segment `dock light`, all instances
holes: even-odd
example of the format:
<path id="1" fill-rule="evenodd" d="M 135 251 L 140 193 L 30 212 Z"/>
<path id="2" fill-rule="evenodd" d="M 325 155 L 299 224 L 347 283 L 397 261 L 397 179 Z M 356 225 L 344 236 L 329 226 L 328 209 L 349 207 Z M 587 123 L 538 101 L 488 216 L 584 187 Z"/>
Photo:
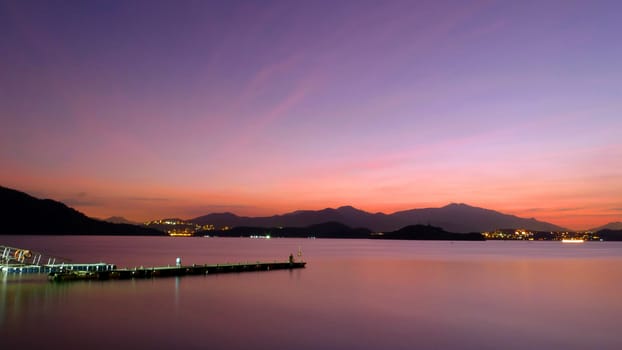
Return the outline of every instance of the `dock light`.
<path id="1" fill-rule="evenodd" d="M 176 266 L 179 266 L 177 267 L 181 266 L 181 257 L 177 257 L 176 260 Z"/>

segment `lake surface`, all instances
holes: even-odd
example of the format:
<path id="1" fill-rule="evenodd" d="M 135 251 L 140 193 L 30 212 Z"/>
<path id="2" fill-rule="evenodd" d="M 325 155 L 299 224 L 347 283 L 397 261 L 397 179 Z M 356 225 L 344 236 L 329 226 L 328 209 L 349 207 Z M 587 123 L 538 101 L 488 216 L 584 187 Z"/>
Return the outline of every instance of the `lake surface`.
<path id="1" fill-rule="evenodd" d="M 83 236 L 0 236 L 0 245 L 17 246 L 69 258 L 76 262 L 109 262 L 121 267 L 174 265 L 176 256 L 185 264 L 285 260 L 300 247 L 308 264 L 306 269 L 138 280 L 86 281 L 51 283 L 42 275 L 9 275 L 0 273 L 0 342 L 2 348 L 127 349 L 519 349 L 622 349 L 622 242 L 592 242 L 568 245 L 557 242 L 448 242 L 306 239 L 195 238 Z"/>

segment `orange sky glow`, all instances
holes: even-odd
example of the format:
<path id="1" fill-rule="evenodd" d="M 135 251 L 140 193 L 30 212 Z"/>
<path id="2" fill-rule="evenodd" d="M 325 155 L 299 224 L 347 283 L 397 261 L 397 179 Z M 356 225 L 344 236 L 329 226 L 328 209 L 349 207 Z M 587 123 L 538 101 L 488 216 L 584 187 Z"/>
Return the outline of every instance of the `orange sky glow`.
<path id="1" fill-rule="evenodd" d="M 0 185 L 24 191 L 36 197 L 56 199 L 93 217 L 122 216 L 137 222 L 173 216 L 188 219 L 216 211 L 252 216 L 280 214 L 299 209 L 317 209 L 350 205 L 366 211 L 390 213 L 413 208 L 437 207 L 456 202 L 549 222 L 572 229 L 587 229 L 622 220 L 622 69 L 621 21 L 608 7 L 585 3 L 504 5 L 484 2 L 459 2 L 451 6 L 440 2 L 395 1 L 387 3 L 339 2 L 328 7 L 312 2 L 298 4 L 206 1 L 187 6 L 161 3 L 139 17 L 123 2 L 108 4 L 106 11 L 86 1 L 69 11 L 53 4 L 8 3 L 0 10 L 0 48 L 6 48 L 0 58 Z"/>

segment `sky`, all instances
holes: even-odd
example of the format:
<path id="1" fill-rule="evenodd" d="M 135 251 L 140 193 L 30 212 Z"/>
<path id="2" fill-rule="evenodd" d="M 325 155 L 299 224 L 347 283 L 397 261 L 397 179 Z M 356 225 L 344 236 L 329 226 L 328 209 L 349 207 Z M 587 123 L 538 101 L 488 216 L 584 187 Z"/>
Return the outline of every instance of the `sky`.
<path id="1" fill-rule="evenodd" d="M 0 185 L 24 191 L 36 197 L 59 200 L 93 217 L 123 216 L 136 222 L 172 216 L 187 219 L 213 212 L 232 212 L 242 215 L 274 215 L 298 209 L 316 209 L 351 205 L 366 211 L 390 213 L 411 208 L 438 207 L 457 202 L 546 221 L 574 229 L 586 229 L 622 219 L 622 26 L 620 1 L 236 1 L 0 1 Z"/>

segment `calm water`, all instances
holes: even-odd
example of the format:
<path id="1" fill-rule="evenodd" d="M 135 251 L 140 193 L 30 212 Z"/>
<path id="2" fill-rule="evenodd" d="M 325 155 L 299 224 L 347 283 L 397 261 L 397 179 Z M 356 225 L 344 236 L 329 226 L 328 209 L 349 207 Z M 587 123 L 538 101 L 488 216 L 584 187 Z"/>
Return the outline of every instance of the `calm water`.
<path id="1" fill-rule="evenodd" d="M 103 261 L 129 267 L 174 264 L 177 255 L 187 264 L 285 259 L 301 247 L 309 267 L 299 270 L 123 281 L 91 281 L 54 284 L 37 275 L 19 276 L 0 274 L 0 342 L 2 348 L 129 349 L 534 349 L 622 349 L 622 244 L 613 242 L 570 245 L 556 242 L 435 242 L 346 240 L 189 238 L 147 237 L 5 237 L 0 237 L 0 244 L 24 247 L 83 262 Z"/>

